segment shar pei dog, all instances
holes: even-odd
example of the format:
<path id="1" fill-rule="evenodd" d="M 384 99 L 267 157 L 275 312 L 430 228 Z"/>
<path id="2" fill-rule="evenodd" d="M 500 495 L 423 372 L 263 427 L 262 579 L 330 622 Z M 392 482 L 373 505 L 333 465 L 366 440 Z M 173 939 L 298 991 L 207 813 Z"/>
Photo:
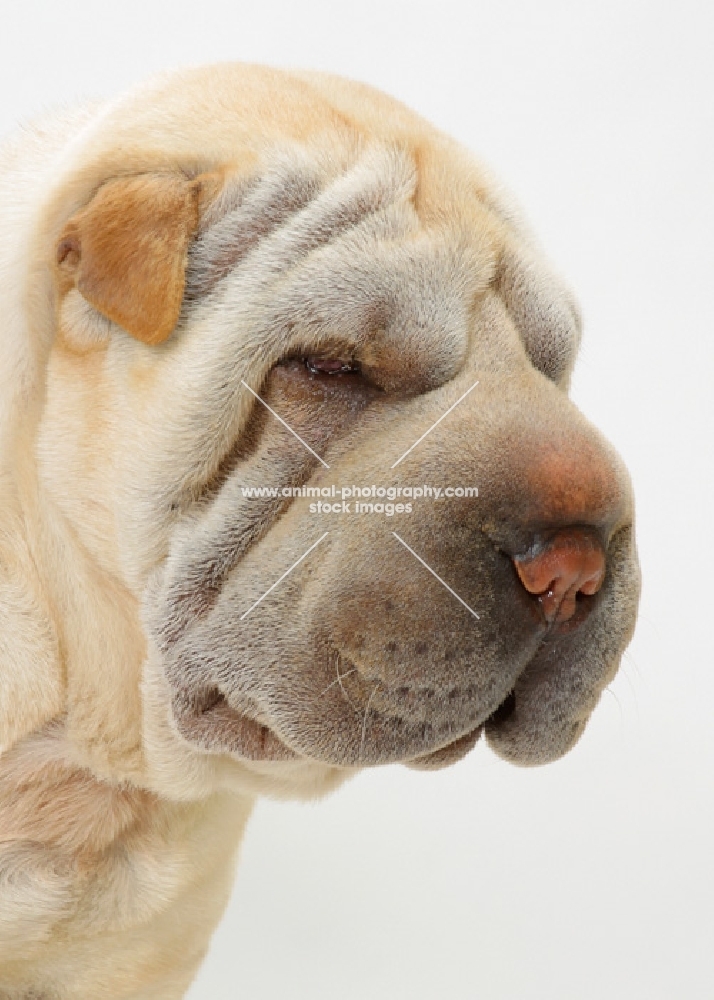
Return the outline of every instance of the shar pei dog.
<path id="1" fill-rule="evenodd" d="M 2 147 L 0 166 L 0 997 L 21 1000 L 178 999 L 191 982 L 229 895 L 237 847 L 256 796 L 319 797 L 363 767 L 399 762 L 418 768 L 443 767 L 467 754 L 482 734 L 496 755 L 521 766 L 552 762 L 575 744 L 632 635 L 639 590 L 631 485 L 620 458 L 567 397 L 580 335 L 579 312 L 511 201 L 469 153 L 404 107 L 368 87 L 325 76 L 225 65 L 161 76 L 117 101 L 44 118 Z"/>

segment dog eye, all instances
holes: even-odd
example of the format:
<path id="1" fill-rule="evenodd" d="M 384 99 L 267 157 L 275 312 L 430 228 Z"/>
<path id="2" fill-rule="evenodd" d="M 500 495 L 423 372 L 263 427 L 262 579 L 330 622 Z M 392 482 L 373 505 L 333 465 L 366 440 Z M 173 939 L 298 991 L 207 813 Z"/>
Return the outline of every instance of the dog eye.
<path id="1" fill-rule="evenodd" d="M 347 361 L 343 359 L 333 358 L 324 358 L 309 356 L 303 359 L 306 367 L 311 374 L 328 375 L 335 375 L 351 373 L 358 373 L 360 369 L 359 363 L 353 360 Z"/>

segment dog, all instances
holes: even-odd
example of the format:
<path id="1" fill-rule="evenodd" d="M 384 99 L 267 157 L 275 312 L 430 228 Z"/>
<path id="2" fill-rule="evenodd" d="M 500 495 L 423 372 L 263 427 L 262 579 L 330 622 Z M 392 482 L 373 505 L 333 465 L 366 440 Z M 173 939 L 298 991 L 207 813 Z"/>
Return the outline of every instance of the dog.
<path id="1" fill-rule="evenodd" d="M 622 461 L 567 397 L 580 337 L 579 309 L 548 265 L 516 206 L 468 152 L 400 104 L 368 87 L 329 76 L 227 64 L 161 76 L 116 101 L 47 117 L 6 143 L 1 155 L 0 346 L 0 996 L 10 998 L 178 998 L 189 987 L 228 899 L 238 844 L 256 796 L 318 798 L 364 767 L 399 762 L 418 768 L 441 768 L 463 757 L 483 735 L 496 754 L 520 766 L 558 759 L 575 744 L 632 635 L 639 593 L 632 488 Z"/>

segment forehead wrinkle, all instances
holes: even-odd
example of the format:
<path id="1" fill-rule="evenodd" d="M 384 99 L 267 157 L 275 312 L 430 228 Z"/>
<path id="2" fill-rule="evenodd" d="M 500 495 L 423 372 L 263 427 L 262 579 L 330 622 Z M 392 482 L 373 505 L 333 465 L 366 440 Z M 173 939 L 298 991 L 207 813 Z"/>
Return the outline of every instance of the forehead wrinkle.
<path id="1" fill-rule="evenodd" d="M 415 182 L 414 165 L 406 151 L 392 144 L 381 143 L 362 146 L 345 162 L 319 151 L 299 149 L 278 152 L 264 173 L 235 184 L 235 192 L 227 198 L 229 208 L 195 240 L 189 251 L 185 299 L 189 303 L 207 294 L 253 250 L 273 236 L 275 261 L 278 267 L 286 249 L 289 257 L 306 256 L 317 245 L 324 243 L 385 206 L 413 193 Z M 301 226 L 298 219 L 291 230 L 290 221 L 303 213 Z"/>
<path id="2" fill-rule="evenodd" d="M 189 249 L 185 296 L 187 301 L 192 301 L 205 295 L 247 255 L 251 249 L 289 218 L 312 201 L 319 191 L 319 179 L 307 163 L 283 162 L 262 177 L 256 175 L 234 182 L 221 216 L 202 233 Z"/>

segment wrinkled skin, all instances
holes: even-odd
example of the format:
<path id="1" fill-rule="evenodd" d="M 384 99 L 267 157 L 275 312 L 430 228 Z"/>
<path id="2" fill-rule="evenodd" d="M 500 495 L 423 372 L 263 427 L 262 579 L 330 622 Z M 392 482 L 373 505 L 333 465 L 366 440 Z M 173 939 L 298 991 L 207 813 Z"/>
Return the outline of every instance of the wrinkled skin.
<path id="1" fill-rule="evenodd" d="M 329 791 L 362 766 L 399 762 L 423 769 L 444 766 L 466 754 L 483 732 L 496 753 L 517 764 L 548 763 L 572 748 L 619 662 L 634 627 L 639 589 L 631 485 L 618 457 L 566 396 L 581 333 L 577 310 L 517 214 L 470 155 L 406 109 L 368 88 L 331 78 L 225 64 L 162 77 L 109 105 L 53 117 L 0 154 L 0 294 L 3 328 L 0 346 L 0 994 L 12 997 L 179 998 L 190 983 L 229 895 L 236 849 L 256 795 L 313 797 Z M 356 514 L 311 512 L 309 496 L 247 496 L 245 487 L 423 487 L 477 487 L 478 495 L 412 499 L 410 512 Z"/>
<path id="2" fill-rule="evenodd" d="M 303 760 L 345 767 L 401 761 L 436 767 L 468 751 L 484 727 L 492 748 L 515 763 L 544 763 L 566 752 L 578 737 L 632 632 L 638 589 L 629 480 L 618 458 L 565 396 L 579 337 L 579 319 L 568 295 L 488 203 L 451 196 L 436 219 L 424 218 L 414 200 L 421 178 L 410 152 L 378 142 L 318 162 L 304 151 L 268 148 L 256 169 L 223 177 L 190 250 L 179 326 L 164 344 L 148 347 L 116 335 L 93 310 L 83 316 L 106 351 L 95 383 L 94 406 L 116 418 L 98 455 L 113 454 L 118 542 L 125 573 L 144 604 L 144 623 L 159 652 L 177 733 L 197 748 L 254 762 Z M 511 559 L 557 529 L 574 524 L 596 533 L 608 558 L 605 584 L 583 607 L 578 627 L 553 628 L 519 582 Z M 245 485 L 412 484 L 476 484 L 479 498 L 421 501 L 409 516 L 318 518 L 302 499 L 245 498 Z M 242 614 L 328 530 L 328 536 L 244 619 Z M 305 366 L 308 357 L 353 367 L 337 374 Z M 468 187 L 468 166 L 457 163 L 448 190 Z M 435 422 L 439 424 L 392 470 L 391 465 Z M 64 308 L 77 310 L 77 291 L 69 291 Z"/>
<path id="3" fill-rule="evenodd" d="M 469 750 L 484 727 L 494 750 L 516 763 L 544 763 L 566 752 L 578 738 L 631 633 L 637 594 L 630 487 L 621 463 L 565 396 L 564 385 L 578 339 L 577 319 L 565 296 L 525 310 L 506 282 L 519 263 L 495 265 L 496 251 L 468 233 L 424 232 L 404 198 L 405 184 L 393 201 L 374 206 L 359 187 L 355 214 L 329 190 L 309 202 L 308 218 L 287 212 L 276 232 L 284 244 L 299 246 L 268 298 L 260 339 L 275 344 L 275 355 L 251 376 L 264 401 L 330 466 L 330 471 L 242 389 L 251 409 L 236 451 L 223 458 L 217 484 L 211 480 L 176 527 L 166 568 L 153 594 L 148 618 L 162 652 L 177 728 L 185 738 L 205 749 L 263 761 L 303 757 L 347 767 L 407 760 L 424 767 L 448 763 Z M 609 559 L 605 584 L 580 616 L 582 624 L 553 629 L 519 583 L 510 558 L 560 525 L 590 526 L 602 539 Z M 265 484 L 478 483 L 479 498 L 422 503 L 408 519 L 315 516 L 303 500 L 244 498 L 240 487 Z M 245 310 L 244 287 L 257 284 L 255 268 L 275 269 L 268 231 L 257 251 L 237 260 L 208 292 L 186 308 L 179 339 L 211 335 L 228 317 Z M 263 192 L 260 184 L 223 220 L 214 244 L 234 247 L 245 216 Z M 311 373 L 300 357 L 311 353 L 361 362 L 360 374 Z M 392 472 L 391 463 L 478 381 L 478 387 Z M 242 617 L 264 591 L 327 531 L 328 535 L 247 618 Z M 470 612 L 393 537 L 393 528 L 477 615 Z M 218 256 L 208 233 L 194 255 L 194 270 L 211 273 L 201 257 Z M 323 236 L 305 260 L 301 234 L 311 230 Z M 237 364 L 229 377 L 239 386 L 242 373 Z M 496 712 L 511 693 L 508 712 Z"/>

